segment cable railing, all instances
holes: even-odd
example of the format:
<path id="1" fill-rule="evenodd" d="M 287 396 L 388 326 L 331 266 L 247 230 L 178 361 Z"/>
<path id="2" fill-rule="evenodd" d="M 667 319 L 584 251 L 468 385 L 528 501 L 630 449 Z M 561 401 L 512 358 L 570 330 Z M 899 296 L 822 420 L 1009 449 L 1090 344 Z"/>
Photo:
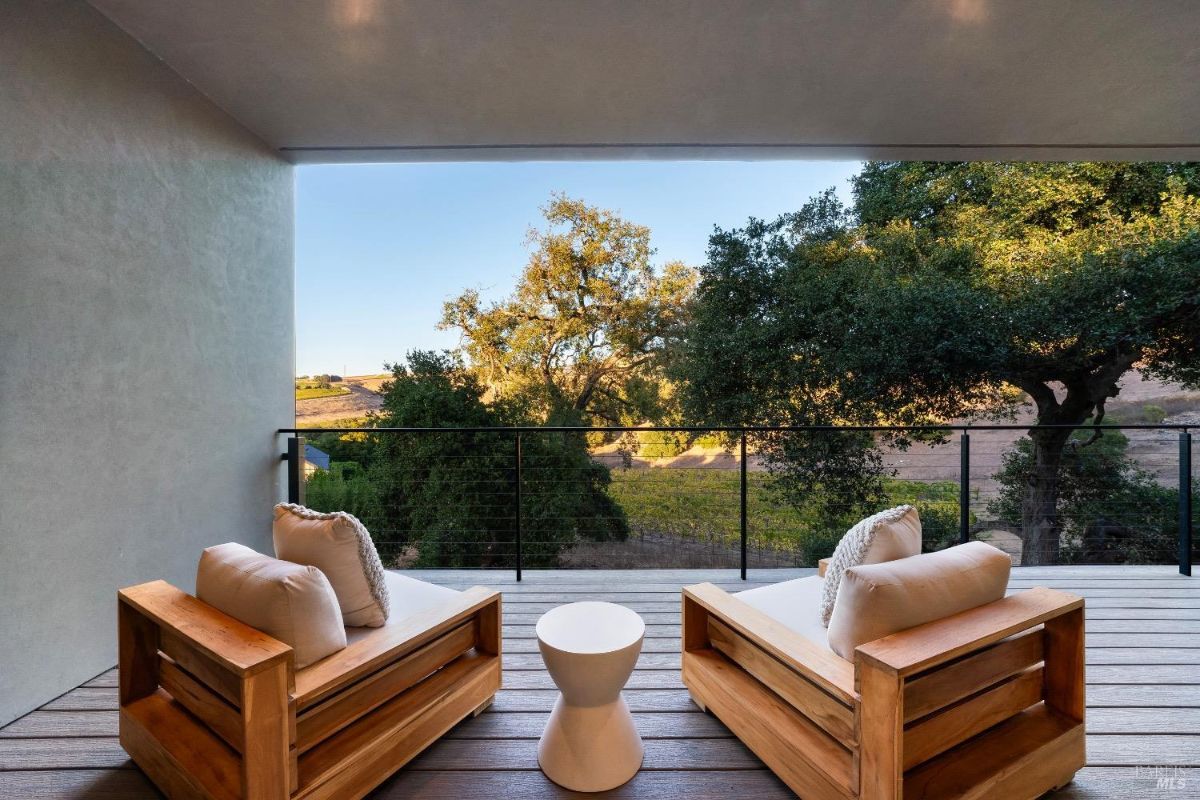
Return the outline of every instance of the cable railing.
<path id="1" fill-rule="evenodd" d="M 389 567 L 513 569 L 519 580 L 527 569 L 736 568 L 743 579 L 752 568 L 816 566 L 857 518 L 892 505 L 913 504 L 921 515 L 926 551 L 978 539 L 1000 548 L 1022 565 L 1177 563 L 1181 574 L 1191 575 L 1195 520 L 1192 424 L 1134 423 L 1037 427 L 1072 434 L 1061 451 L 1050 501 L 1044 483 L 1034 488 L 1028 424 L 889 426 L 703 426 L 344 428 L 285 428 L 289 500 L 327 511 L 345 509 L 364 520 Z M 328 467 L 316 468 L 303 454 L 315 446 L 328 458 Z"/>

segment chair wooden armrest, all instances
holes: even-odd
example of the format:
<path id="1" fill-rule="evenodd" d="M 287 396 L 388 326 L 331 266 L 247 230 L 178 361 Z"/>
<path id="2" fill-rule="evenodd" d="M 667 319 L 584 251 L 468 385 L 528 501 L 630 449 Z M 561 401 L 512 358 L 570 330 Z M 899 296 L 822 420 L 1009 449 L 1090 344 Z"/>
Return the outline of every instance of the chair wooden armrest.
<path id="1" fill-rule="evenodd" d="M 824 577 L 827 571 L 829 565 L 830 559 L 828 558 L 824 558 L 818 560 L 818 576 Z"/>
<path id="2" fill-rule="evenodd" d="M 162 580 L 158 580 L 120 590 L 117 595 L 121 612 L 136 614 L 169 631 L 172 637 L 223 669 L 240 676 L 252 674 L 284 661 L 290 661 L 293 652 L 291 647 L 225 614 Z"/>
<path id="3" fill-rule="evenodd" d="M 929 669 L 957 658 L 965 653 L 981 649 L 1023 631 L 1083 608 L 1082 598 L 1056 590 L 1038 587 L 1006 597 L 998 601 L 870 642 L 857 648 L 856 657 L 903 676 Z"/>

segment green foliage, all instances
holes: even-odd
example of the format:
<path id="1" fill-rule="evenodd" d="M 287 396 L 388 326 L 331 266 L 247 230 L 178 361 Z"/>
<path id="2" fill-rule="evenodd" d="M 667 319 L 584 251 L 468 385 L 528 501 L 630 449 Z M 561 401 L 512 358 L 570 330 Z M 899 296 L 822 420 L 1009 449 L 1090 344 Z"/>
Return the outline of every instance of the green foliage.
<path id="1" fill-rule="evenodd" d="M 351 393 L 348 387 L 341 386 L 333 386 L 333 381 L 329 375 L 320 375 L 312 378 L 305 376 L 297 378 L 295 382 L 296 399 L 301 400 L 340 395 Z M 337 377 L 337 381 L 342 380 Z"/>
<path id="2" fill-rule="evenodd" d="M 1152 404 L 1144 404 L 1141 410 L 1143 422 L 1150 424 L 1160 424 L 1167 418 L 1167 413 L 1165 409 L 1160 406 Z"/>
<path id="3" fill-rule="evenodd" d="M 370 530 L 379 529 L 386 525 L 386 519 L 379 501 L 378 493 L 368 474 L 357 463 L 331 461 L 330 470 L 318 470 L 307 479 L 305 487 L 305 506 L 323 512 L 343 511 L 353 514 Z"/>
<path id="4" fill-rule="evenodd" d="M 960 536 L 959 521 L 959 486 L 953 481 L 926 482 L 885 479 L 884 484 L 889 506 L 911 504 L 917 509 L 921 522 L 924 553 L 939 550 L 957 544 Z M 973 523 L 975 518 L 972 513 L 968 520 Z"/>
<path id="5" fill-rule="evenodd" d="M 694 446 L 704 449 L 728 449 L 730 443 L 721 434 L 715 433 L 710 433 L 697 436 L 693 442 Z"/>
<path id="6" fill-rule="evenodd" d="M 740 476 L 737 470 L 668 468 L 613 469 L 609 493 L 625 511 L 632 532 L 665 534 L 684 539 L 717 540 L 734 549 L 740 541 Z M 818 503 L 794 505 L 773 489 L 774 480 L 770 474 L 756 471 L 748 474 L 747 508 L 749 525 L 748 544 L 755 549 L 774 549 L 797 554 L 797 564 L 815 566 L 819 559 L 829 556 L 842 536 L 860 517 L 848 515 L 829 518 Z M 881 508 L 902 503 L 915 503 L 922 520 L 926 549 L 939 549 L 956 541 L 958 528 L 957 485 L 952 482 L 930 483 L 885 479 Z"/>
<path id="7" fill-rule="evenodd" d="M 686 432 L 639 431 L 636 435 L 637 445 L 637 455 L 643 458 L 652 459 L 670 458 L 678 456 L 687 451 L 691 446 L 691 436 Z"/>
<path id="8" fill-rule="evenodd" d="M 1065 543 L 1063 560 L 1084 563 L 1170 563 L 1176 559 L 1178 491 L 1159 485 L 1152 474 L 1140 467 L 1126 455 L 1128 440 L 1119 430 L 1106 429 L 1100 439 L 1089 442 L 1090 434 L 1083 432 L 1073 434 L 1067 445 L 1059 485 L 1057 512 L 1059 527 Z M 1033 448 L 1030 439 L 1024 438 L 1003 455 L 1001 470 L 993 477 L 1000 483 L 1000 492 L 988 507 L 989 513 L 1004 521 L 1020 520 L 1024 489 L 1033 468 Z"/>
<path id="9" fill-rule="evenodd" d="M 511 296 L 484 308 L 476 291 L 468 291 L 445 305 L 441 328 L 457 328 L 463 333 L 465 354 L 477 376 L 493 395 L 523 408 L 529 418 L 557 424 L 634 423 L 661 418 L 668 400 L 660 376 L 670 341 L 678 334 L 695 273 L 677 262 L 666 264 L 660 272 L 651 265 L 650 229 L 558 194 L 544 210 L 547 228 L 529 233 L 530 260 Z"/>
<path id="10" fill-rule="evenodd" d="M 329 420 L 318 422 L 298 422 L 297 427 L 300 428 L 364 428 L 368 427 L 368 417 L 354 417 L 342 418 L 330 421 Z M 322 446 L 321 450 L 326 450 Z M 311 438 L 310 441 L 316 441 Z"/>
<path id="11" fill-rule="evenodd" d="M 957 502 L 952 506 L 941 504 L 917 503 L 916 507 L 922 523 L 922 551 L 927 552 L 940 550 L 959 543 L 959 523 Z"/>
<path id="12" fill-rule="evenodd" d="M 831 191 L 772 223 L 752 219 L 744 229 L 714 232 L 693 305 L 693 320 L 674 367 L 689 417 L 705 424 L 918 424 L 1010 412 L 1016 386 L 1037 405 L 1038 471 L 1031 477 L 1022 519 L 1026 563 L 1054 562 L 1058 538 L 1051 525 L 1059 456 L 1066 437 L 1045 425 L 1081 423 L 1102 413 L 1122 374 L 1138 363 L 1151 375 L 1187 382 L 1200 381 L 1200 167 L 1188 164 L 887 163 L 868 164 L 854 181 L 855 209 L 842 208 Z M 877 502 L 883 471 L 872 436 L 835 436 L 768 440 L 762 451 L 797 501 L 823 487 L 835 501 L 827 512 L 865 511 Z"/>
<path id="13" fill-rule="evenodd" d="M 342 395 L 349 394 L 351 390 L 342 386 L 328 386 L 324 387 L 315 387 L 297 388 L 295 392 L 296 400 L 303 400 Z"/>
<path id="14" fill-rule="evenodd" d="M 512 434 L 491 433 L 485 429 L 522 423 L 511 405 L 483 403 L 484 390 L 471 373 L 448 355 L 417 351 L 409 354 L 407 362 L 392 366 L 392 378 L 382 386 L 383 407 L 371 420 L 372 426 L 422 428 L 484 428 L 479 432 L 323 435 L 313 440 L 335 459 L 353 460 L 364 472 L 361 487 L 374 494 L 366 498 L 349 492 L 360 487 L 358 473 L 352 479 L 331 475 L 318 484 L 317 500 L 326 505 L 353 499 L 371 514 L 370 529 L 383 556 L 390 561 L 399 558 L 427 567 L 511 567 L 515 565 L 516 516 L 515 491 L 515 443 Z M 580 540 L 622 540 L 628 532 L 623 514 L 605 492 L 609 479 L 607 469 L 591 460 L 581 435 L 543 434 L 526 436 L 523 445 L 524 474 L 521 514 L 526 567 L 555 567 L 559 552 Z"/>

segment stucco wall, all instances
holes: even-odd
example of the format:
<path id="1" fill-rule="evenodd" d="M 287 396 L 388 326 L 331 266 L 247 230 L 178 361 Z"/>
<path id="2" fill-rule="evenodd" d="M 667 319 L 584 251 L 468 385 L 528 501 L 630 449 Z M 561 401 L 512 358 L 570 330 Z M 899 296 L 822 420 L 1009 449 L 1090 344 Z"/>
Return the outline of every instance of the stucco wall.
<path id="1" fill-rule="evenodd" d="M 292 168 L 96 11 L 75 0 L 5 0 L 0 12 L 0 725 L 115 664 L 115 591 L 122 586 L 160 577 L 191 590 L 200 548 L 230 539 L 269 549 L 270 508 L 283 484 L 273 430 L 294 420 L 292 377 L 294 362 L 292 234 Z"/>

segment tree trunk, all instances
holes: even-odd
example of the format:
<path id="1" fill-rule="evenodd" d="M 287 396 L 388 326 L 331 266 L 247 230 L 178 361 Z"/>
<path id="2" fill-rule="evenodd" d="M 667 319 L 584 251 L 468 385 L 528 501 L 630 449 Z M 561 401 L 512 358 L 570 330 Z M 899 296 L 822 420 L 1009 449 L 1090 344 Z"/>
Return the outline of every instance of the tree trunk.
<path id="1" fill-rule="evenodd" d="M 1059 555 L 1061 534 L 1061 526 L 1058 514 L 1059 477 L 1063 457 L 1063 448 L 1070 436 L 1071 430 L 1054 429 L 1031 432 L 1034 462 L 1023 495 L 1021 504 L 1023 545 L 1021 563 L 1025 566 L 1057 564 Z"/>
<path id="2" fill-rule="evenodd" d="M 1064 449 L 1074 431 L 1069 428 L 1038 427 L 1054 425 L 1081 425 L 1094 416 L 1094 424 L 1098 426 L 1103 419 L 1106 399 L 1119 395 L 1119 378 L 1133 367 L 1141 352 L 1137 350 L 1119 349 L 1114 351 L 1108 361 L 1095 365 L 1090 372 L 1063 377 L 1067 395 L 1060 401 L 1042 376 L 1016 376 L 1013 382 L 1031 396 L 1037 408 L 1037 425 L 1030 432 L 1034 461 L 1021 501 L 1023 551 L 1021 565 L 1052 565 L 1058 563 L 1062 530 L 1058 515 L 1059 481 Z"/>

